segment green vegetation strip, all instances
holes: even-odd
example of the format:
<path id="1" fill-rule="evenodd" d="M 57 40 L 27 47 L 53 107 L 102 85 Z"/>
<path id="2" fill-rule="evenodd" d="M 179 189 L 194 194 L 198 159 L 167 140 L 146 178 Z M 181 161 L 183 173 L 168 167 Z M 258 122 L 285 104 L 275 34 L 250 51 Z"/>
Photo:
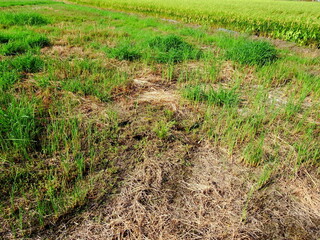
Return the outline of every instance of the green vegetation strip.
<path id="1" fill-rule="evenodd" d="M 44 25 L 49 23 L 48 19 L 47 19 L 40 15 L 35 13 L 2 13 L 0 16 L 0 24 L 9 26 L 14 25 Z"/>
<path id="2" fill-rule="evenodd" d="M 320 5 L 316 2 L 257 0 L 225 0 L 227 1 L 215 0 L 200 1 L 194 0 L 179 0 L 175 1 L 165 0 L 162 1 L 142 0 L 73 0 L 74 2 L 132 12 L 137 12 L 176 19 L 191 23 L 205 24 L 212 26 L 222 26 L 255 34 L 268 36 L 296 42 L 300 44 L 313 45 L 320 47 Z"/>
<path id="3" fill-rule="evenodd" d="M 57 2 L 49 0 L 45 1 L 41 0 L 29 1 L 11 0 L 2 0 L 0 3 L 0 7 L 8 7 L 17 6 L 34 5 L 49 4 L 53 4 L 57 3 Z"/>

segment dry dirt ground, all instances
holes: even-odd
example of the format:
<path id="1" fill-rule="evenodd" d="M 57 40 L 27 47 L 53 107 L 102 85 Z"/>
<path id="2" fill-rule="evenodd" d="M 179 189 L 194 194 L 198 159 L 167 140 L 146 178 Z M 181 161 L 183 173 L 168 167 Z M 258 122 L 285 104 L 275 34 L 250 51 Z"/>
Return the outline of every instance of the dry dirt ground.
<path id="1" fill-rule="evenodd" d="M 320 239 L 320 181 L 303 169 L 289 179 L 279 177 L 281 173 L 274 173 L 269 182 L 259 189 L 255 189 L 256 178 L 262 173 L 258 168 L 246 167 L 235 158 L 226 154 L 224 149 L 214 149 L 209 142 L 196 140 L 192 137 L 175 129 L 173 135 L 169 137 L 169 144 L 164 144 L 159 140 L 154 139 L 140 148 L 139 157 L 134 146 L 123 158 L 137 159 L 134 165 L 123 172 L 122 184 L 118 192 L 101 204 L 92 206 L 79 214 L 59 223 L 54 227 L 34 237 L 34 239 L 81 239 L 85 240 L 102 239 L 160 239 L 164 240 L 187 239 L 314 239 Z M 130 86 L 131 95 L 118 99 L 116 108 L 121 110 L 124 121 L 130 116 L 129 128 L 134 129 L 142 125 L 150 124 L 150 119 L 157 118 L 157 111 L 146 117 L 145 108 L 169 109 L 174 112 L 175 118 L 181 120 L 191 118 L 192 110 L 180 98 L 174 85 L 169 85 L 162 81 L 161 77 L 154 75 L 148 75 L 133 80 Z M 102 110 L 104 106 L 95 104 L 87 100 L 84 104 L 84 111 L 91 113 Z M 120 158 L 117 165 L 127 168 L 125 160 Z M 137 135 L 127 141 L 139 142 L 142 138 Z M 278 181 L 272 181 L 276 176 Z"/>

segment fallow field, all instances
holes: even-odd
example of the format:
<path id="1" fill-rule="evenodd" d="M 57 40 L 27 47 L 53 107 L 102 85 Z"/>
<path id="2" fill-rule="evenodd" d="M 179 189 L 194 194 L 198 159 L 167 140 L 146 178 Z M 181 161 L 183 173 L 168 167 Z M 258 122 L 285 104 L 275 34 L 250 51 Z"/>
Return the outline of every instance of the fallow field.
<path id="1" fill-rule="evenodd" d="M 123 0 L 73 0 L 79 3 L 44 0 L 1 0 L 0 8 L 0 239 L 243 239 L 320 239 L 320 78 L 319 24 L 320 3 L 286 1 L 212 0 L 208 1 L 182 0 L 171 1 Z"/>

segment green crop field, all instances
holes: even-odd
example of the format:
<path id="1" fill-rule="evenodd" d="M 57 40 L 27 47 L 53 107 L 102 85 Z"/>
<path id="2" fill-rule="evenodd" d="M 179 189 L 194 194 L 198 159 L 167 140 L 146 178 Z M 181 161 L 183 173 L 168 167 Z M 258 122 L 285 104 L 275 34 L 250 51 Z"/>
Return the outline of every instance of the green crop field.
<path id="1" fill-rule="evenodd" d="M 319 4 L 310 2 L 262 1 L 163 1 L 155 3 L 145 0 L 80 1 L 85 4 L 44 0 L 0 1 L 0 239 L 183 239 L 296 239 L 319 240 L 320 234 L 320 49 L 302 44 L 319 45 Z M 217 26 L 290 40 L 295 43 L 230 31 L 217 31 Z M 163 17 L 182 21 L 166 21 Z"/>
<path id="2" fill-rule="evenodd" d="M 320 4 L 316 2 L 287 1 L 277 0 L 208 0 L 204 1 L 194 0 L 130 0 L 71 0 L 78 3 L 83 3 L 112 9 L 123 10 L 131 12 L 137 12 L 176 19 L 189 23 L 206 24 L 210 26 L 217 26 L 228 27 L 237 30 L 259 35 L 273 37 L 296 42 L 302 44 L 320 46 Z"/>

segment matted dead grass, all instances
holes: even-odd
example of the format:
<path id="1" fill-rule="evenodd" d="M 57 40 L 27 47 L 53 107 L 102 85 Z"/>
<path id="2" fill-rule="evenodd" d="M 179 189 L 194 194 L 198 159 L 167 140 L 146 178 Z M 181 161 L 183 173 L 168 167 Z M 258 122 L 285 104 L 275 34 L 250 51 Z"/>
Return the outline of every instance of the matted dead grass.
<path id="1" fill-rule="evenodd" d="M 138 97 L 136 101 L 140 103 L 147 102 L 155 103 L 168 104 L 174 104 L 178 103 L 179 95 L 174 91 L 156 90 L 151 91 L 145 92 L 139 96 Z"/>
<path id="2" fill-rule="evenodd" d="M 297 196 L 297 193 L 293 190 L 288 181 L 285 185 L 280 186 L 275 185 L 263 191 L 256 193 L 255 197 L 250 202 L 248 211 L 249 215 L 246 226 L 250 227 L 255 226 L 260 229 L 260 235 L 258 239 L 299 239 L 303 240 L 318 239 L 320 238 L 320 225 L 319 202 L 319 192 L 312 192 L 311 189 L 306 190 L 306 186 L 300 185 L 299 187 L 305 196 Z"/>
<path id="3" fill-rule="evenodd" d="M 92 59 L 103 58 L 105 54 L 101 53 L 96 53 L 82 47 L 68 45 L 67 43 L 60 42 L 56 42 L 58 43 L 52 46 L 48 47 L 46 47 L 41 49 L 41 53 L 47 56 L 57 57 L 61 59 L 64 59 L 72 57 L 77 57 L 81 59 L 83 58 L 88 59 Z"/>
<path id="4" fill-rule="evenodd" d="M 102 239 L 214 239 L 318 239 L 320 232 L 320 221 L 319 206 L 315 203 L 319 202 L 318 182 L 314 182 L 312 188 L 308 188 L 304 178 L 297 178 L 289 188 L 286 184 L 275 184 L 268 188 L 255 192 L 248 205 L 248 216 L 245 222 L 241 220 L 242 212 L 247 198 L 247 194 L 254 183 L 252 176 L 256 174 L 258 170 L 253 168 L 248 168 L 231 161 L 218 149 L 213 149 L 208 143 L 203 143 L 199 146 L 195 146 L 187 151 L 182 146 L 180 142 L 174 142 L 172 146 L 160 155 L 158 151 L 151 151 L 151 149 L 145 151 L 145 160 L 134 169 L 126 178 L 119 194 L 114 195 L 113 199 L 105 203 L 95 210 L 85 214 L 84 220 L 74 224 L 72 228 L 62 229 L 55 239 L 81 239 L 85 240 Z M 182 164 L 180 156 L 188 156 L 188 164 Z M 297 190 L 293 187 L 297 183 Z M 309 183 L 315 180 L 310 178 Z"/>

